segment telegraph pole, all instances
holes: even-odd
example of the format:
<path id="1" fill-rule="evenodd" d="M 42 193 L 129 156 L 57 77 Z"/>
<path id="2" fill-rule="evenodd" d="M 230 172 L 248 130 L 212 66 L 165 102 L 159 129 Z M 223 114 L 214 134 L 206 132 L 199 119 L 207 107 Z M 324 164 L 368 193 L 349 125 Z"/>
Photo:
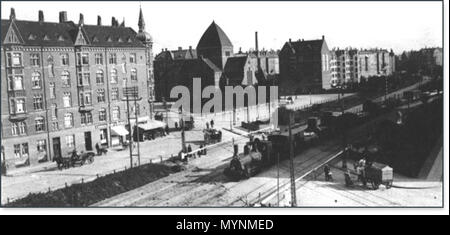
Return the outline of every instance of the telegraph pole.
<path id="1" fill-rule="evenodd" d="M 130 166 L 132 169 L 133 165 L 133 156 L 136 155 L 138 159 L 138 163 L 140 166 L 140 155 L 139 142 L 138 117 L 136 107 L 137 101 L 141 100 L 142 98 L 138 96 L 138 88 L 136 87 L 128 87 L 127 84 L 124 90 L 124 96 L 123 100 L 127 101 L 126 102 L 127 108 L 127 116 L 129 129 L 130 141 L 129 151 L 130 157 Z M 130 100 L 130 96 L 133 102 L 134 100 L 135 109 L 134 107 L 135 117 L 135 126 L 137 138 L 137 154 L 133 154 L 133 137 L 132 132 L 133 134 L 133 129 L 131 123 L 130 110 L 129 106 Z"/>
<path id="2" fill-rule="evenodd" d="M 132 129 L 130 120 L 129 103 L 129 98 L 127 95 L 125 99 L 126 99 L 127 111 L 127 117 L 129 129 L 130 142 L 129 149 L 130 164 L 130 168 L 133 168 L 133 142 Z"/>
<path id="3" fill-rule="evenodd" d="M 294 156 L 294 150 L 292 134 L 292 128 L 293 116 L 293 112 L 289 112 L 289 122 L 288 126 L 289 132 L 289 142 L 290 148 L 289 146 L 290 152 L 290 172 L 291 192 L 291 205 L 292 207 L 296 207 L 297 205 L 296 192 L 295 179 L 294 164 L 293 160 Z"/>

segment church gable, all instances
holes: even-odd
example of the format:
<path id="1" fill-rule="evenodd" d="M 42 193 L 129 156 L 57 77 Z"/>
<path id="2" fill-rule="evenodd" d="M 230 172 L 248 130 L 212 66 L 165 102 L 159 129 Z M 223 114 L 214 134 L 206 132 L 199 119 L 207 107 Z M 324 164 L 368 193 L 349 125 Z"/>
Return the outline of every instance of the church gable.
<path id="1" fill-rule="evenodd" d="M 6 44 L 22 44 L 24 43 L 17 28 L 17 26 L 16 28 L 13 22 L 10 25 L 10 26 L 6 35 L 3 43 Z"/>

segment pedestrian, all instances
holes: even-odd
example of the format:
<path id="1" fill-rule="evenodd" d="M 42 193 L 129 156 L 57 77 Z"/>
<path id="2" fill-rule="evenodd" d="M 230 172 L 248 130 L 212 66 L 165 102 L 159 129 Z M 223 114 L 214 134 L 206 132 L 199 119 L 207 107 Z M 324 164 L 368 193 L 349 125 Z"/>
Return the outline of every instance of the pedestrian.
<path id="1" fill-rule="evenodd" d="M 206 122 L 206 129 L 210 129 L 210 126 L 208 122 Z"/>
<path id="2" fill-rule="evenodd" d="M 170 130 L 169 129 L 168 125 L 166 125 L 165 128 L 166 135 L 169 135 Z"/>
<path id="3" fill-rule="evenodd" d="M 97 152 L 97 156 L 99 156 L 103 153 L 100 152 L 100 148 L 98 143 L 96 143 L 95 147 Z"/>
<path id="4" fill-rule="evenodd" d="M 192 148 L 190 144 L 189 144 L 187 148 L 188 155 L 189 154 L 192 152 Z"/>
<path id="5" fill-rule="evenodd" d="M 327 164 L 324 166 L 325 180 L 326 181 L 330 181 L 330 168 Z"/>
<path id="6" fill-rule="evenodd" d="M 213 118 L 210 122 L 211 128 L 214 128 L 214 121 Z"/>
<path id="7" fill-rule="evenodd" d="M 178 122 L 175 122 L 174 125 L 175 125 L 175 129 L 178 130 Z"/>
<path id="8" fill-rule="evenodd" d="M 345 183 L 346 187 L 349 187 L 353 186 L 353 181 L 351 179 L 350 175 L 350 171 L 348 170 L 344 173 L 345 179 Z"/>

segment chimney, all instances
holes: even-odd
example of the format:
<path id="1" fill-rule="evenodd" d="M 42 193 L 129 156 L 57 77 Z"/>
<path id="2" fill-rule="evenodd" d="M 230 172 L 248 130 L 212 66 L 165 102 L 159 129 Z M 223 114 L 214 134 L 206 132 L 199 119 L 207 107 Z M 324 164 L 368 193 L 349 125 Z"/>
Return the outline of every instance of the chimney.
<path id="1" fill-rule="evenodd" d="M 79 25 L 83 25 L 84 23 L 84 18 L 83 14 L 80 13 L 79 18 Z"/>
<path id="2" fill-rule="evenodd" d="M 292 42 L 290 37 L 289 39 L 289 43 L 291 43 Z"/>
<path id="3" fill-rule="evenodd" d="M 189 46 L 189 50 L 191 51 L 192 50 L 192 46 Z"/>
<path id="4" fill-rule="evenodd" d="M 178 50 L 181 51 L 182 49 L 182 47 L 178 47 Z"/>
<path id="5" fill-rule="evenodd" d="M 322 40 L 325 40 L 325 36 L 323 34 L 322 36 Z"/>
<path id="6" fill-rule="evenodd" d="M 100 26 L 102 25 L 101 17 L 99 14 L 97 17 L 97 25 Z"/>
<path id="7" fill-rule="evenodd" d="M 15 10 L 16 9 L 12 8 L 10 10 L 10 20 L 15 20 L 16 18 Z"/>
<path id="8" fill-rule="evenodd" d="M 62 23 L 67 22 L 67 13 L 66 11 L 62 11 L 60 12 L 59 13 L 59 23 Z"/>
<path id="9" fill-rule="evenodd" d="M 38 15 L 38 20 L 40 23 L 44 22 L 44 15 L 42 10 L 39 10 Z"/>
<path id="10" fill-rule="evenodd" d="M 255 46 L 256 52 L 257 62 L 258 70 L 260 67 L 260 60 L 259 55 L 258 40 L 258 33 L 256 30 L 255 35 Z"/>

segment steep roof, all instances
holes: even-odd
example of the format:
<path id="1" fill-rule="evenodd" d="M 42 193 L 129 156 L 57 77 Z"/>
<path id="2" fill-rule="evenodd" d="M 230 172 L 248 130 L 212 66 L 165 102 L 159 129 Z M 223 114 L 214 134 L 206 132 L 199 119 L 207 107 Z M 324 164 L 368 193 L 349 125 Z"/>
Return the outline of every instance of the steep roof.
<path id="1" fill-rule="evenodd" d="M 303 53 L 320 52 L 322 48 L 324 41 L 325 40 L 321 39 L 319 40 L 300 40 L 293 42 L 287 42 L 295 52 L 296 53 Z"/>
<path id="2" fill-rule="evenodd" d="M 207 29 L 202 36 L 197 46 L 197 50 L 198 48 L 202 48 L 221 47 L 228 46 L 232 47 L 233 46 L 230 40 L 223 30 L 213 21 L 212 23 Z"/>
<path id="3" fill-rule="evenodd" d="M 11 24 L 11 20 L 1 20 L 2 34 L 2 43 L 4 42 L 9 26 L 15 24 L 17 26 L 17 30 L 24 41 L 24 45 L 37 46 L 74 46 L 79 30 L 79 26 L 71 21 L 61 23 L 14 20 L 13 24 Z M 140 41 L 136 39 L 136 33 L 132 28 L 128 27 L 96 26 L 98 25 L 81 25 L 83 36 L 87 37 L 88 42 L 90 42 L 89 46 L 123 47 L 142 47 L 143 45 Z"/>
<path id="4" fill-rule="evenodd" d="M 232 81 L 236 81 L 241 82 L 244 76 L 244 68 L 247 62 L 248 58 L 247 56 L 240 56 L 238 57 L 232 57 L 228 58 L 224 69 L 224 76 Z"/>
<path id="5" fill-rule="evenodd" d="M 171 51 L 172 55 L 173 55 L 173 59 L 177 60 L 178 59 L 193 59 L 197 58 L 197 54 L 195 49 L 183 49 L 179 50 L 175 50 Z"/>

